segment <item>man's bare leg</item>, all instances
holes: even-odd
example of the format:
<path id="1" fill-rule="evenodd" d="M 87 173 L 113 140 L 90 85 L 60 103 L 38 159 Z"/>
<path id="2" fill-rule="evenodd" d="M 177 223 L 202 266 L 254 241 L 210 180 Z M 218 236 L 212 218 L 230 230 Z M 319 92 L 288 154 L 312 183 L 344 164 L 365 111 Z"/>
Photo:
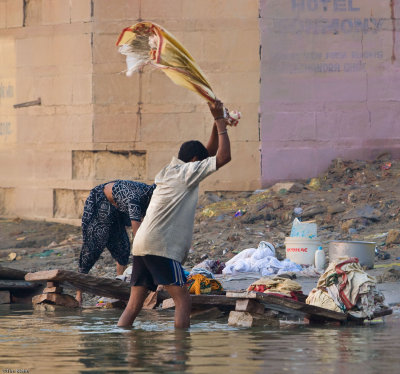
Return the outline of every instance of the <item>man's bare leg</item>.
<path id="1" fill-rule="evenodd" d="M 121 265 L 117 262 L 116 265 L 116 271 L 117 275 L 123 275 L 124 271 L 126 270 L 127 266 Z"/>
<path id="2" fill-rule="evenodd" d="M 77 290 L 76 292 L 76 296 L 75 298 L 78 302 L 80 307 L 81 305 L 82 307 L 82 292 L 81 290 Z"/>
<path id="3" fill-rule="evenodd" d="M 175 328 L 189 328 L 190 326 L 191 301 L 189 293 L 186 286 L 179 286 L 165 285 L 164 287 L 173 299 L 175 304 Z"/>
<path id="4" fill-rule="evenodd" d="M 148 291 L 147 287 L 143 286 L 132 286 L 131 288 L 130 297 L 127 305 L 118 322 L 117 326 L 122 327 L 128 327 L 132 325 L 137 316 L 141 310 Z"/>

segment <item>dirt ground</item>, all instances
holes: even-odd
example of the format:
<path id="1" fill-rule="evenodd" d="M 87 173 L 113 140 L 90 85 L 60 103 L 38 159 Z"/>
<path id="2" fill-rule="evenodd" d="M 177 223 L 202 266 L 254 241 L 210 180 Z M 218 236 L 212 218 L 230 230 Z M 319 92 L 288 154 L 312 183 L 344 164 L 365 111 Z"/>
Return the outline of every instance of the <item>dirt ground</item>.
<path id="1" fill-rule="evenodd" d="M 400 213 L 400 160 L 392 160 L 389 154 L 384 154 L 372 162 L 334 160 L 329 168 L 317 178 L 276 185 L 264 190 L 245 192 L 229 192 L 207 193 L 200 197 L 196 215 L 192 248 L 185 266 L 191 267 L 206 258 L 226 261 L 244 249 L 257 246 L 262 240 L 271 242 L 277 248 L 278 258 L 283 259 L 285 255 L 284 239 L 290 234 L 295 208 L 302 208 L 301 220 L 315 220 L 318 225 L 318 236 L 321 240 L 326 254 L 330 240 L 356 240 L 376 242 L 380 255 L 375 257 L 375 263 L 386 265 L 400 262 L 400 231 L 399 227 Z M 33 221 L 16 219 L 0 219 L 0 265 L 30 271 L 48 270 L 57 268 L 62 269 L 76 270 L 82 241 L 80 227 L 40 221 Z M 92 275 L 111 277 L 115 277 L 115 264 L 107 249 L 91 271 Z"/>

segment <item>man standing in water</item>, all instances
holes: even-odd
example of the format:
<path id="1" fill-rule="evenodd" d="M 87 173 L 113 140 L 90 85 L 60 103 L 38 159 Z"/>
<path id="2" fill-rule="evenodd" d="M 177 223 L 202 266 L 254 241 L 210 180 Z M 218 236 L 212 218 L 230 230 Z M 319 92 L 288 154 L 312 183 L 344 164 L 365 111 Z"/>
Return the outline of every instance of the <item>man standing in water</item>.
<path id="1" fill-rule="evenodd" d="M 136 235 L 132 246 L 133 262 L 131 284 L 131 291 L 129 301 L 117 324 L 122 327 L 131 326 L 142 308 L 148 290 L 154 291 L 158 285 L 163 285 L 175 302 L 175 328 L 188 328 L 190 324 L 191 301 L 186 285 L 186 278 L 181 264 L 185 261 L 191 245 L 196 205 L 198 200 L 198 188 L 201 181 L 231 160 L 230 143 L 227 130 L 227 123 L 224 117 L 224 108 L 222 102 L 218 101 L 214 104 L 209 103 L 210 110 L 214 118 L 214 124 L 209 141 L 206 147 L 198 141 L 191 141 L 183 143 L 179 151 L 178 158 L 173 157 L 171 163 L 162 169 L 155 178 L 156 188 L 154 192 L 145 217 Z"/>

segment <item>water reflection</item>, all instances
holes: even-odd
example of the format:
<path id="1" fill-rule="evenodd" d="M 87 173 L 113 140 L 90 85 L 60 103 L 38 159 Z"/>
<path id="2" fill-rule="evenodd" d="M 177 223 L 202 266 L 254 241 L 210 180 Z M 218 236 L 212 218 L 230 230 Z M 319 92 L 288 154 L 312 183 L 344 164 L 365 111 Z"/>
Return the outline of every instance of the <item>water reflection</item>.
<path id="1" fill-rule="evenodd" d="M 30 373 L 133 373 L 245 373 L 286 372 L 307 373 L 314 372 L 355 374 L 388 371 L 397 372 L 397 357 L 400 347 L 400 322 L 399 313 L 387 319 L 387 323 L 377 323 L 365 326 L 347 327 L 312 327 L 296 324 L 287 324 L 279 328 L 257 329 L 240 329 L 228 327 L 224 321 L 195 322 L 189 331 L 174 331 L 172 312 L 145 311 L 135 323 L 135 329 L 121 329 L 116 327 L 120 310 L 102 310 L 64 311 L 52 313 L 37 312 L 13 306 L 0 306 L 0 369 L 29 369 Z"/>

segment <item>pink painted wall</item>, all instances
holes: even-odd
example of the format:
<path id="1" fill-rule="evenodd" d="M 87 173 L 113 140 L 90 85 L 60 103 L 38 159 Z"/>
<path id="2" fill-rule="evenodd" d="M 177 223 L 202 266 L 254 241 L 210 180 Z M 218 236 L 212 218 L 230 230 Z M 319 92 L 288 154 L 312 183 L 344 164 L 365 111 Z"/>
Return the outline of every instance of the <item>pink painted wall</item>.
<path id="1" fill-rule="evenodd" d="M 264 186 L 277 180 L 313 177 L 328 167 L 333 158 L 352 159 L 371 159 L 383 152 L 390 151 L 394 157 L 400 157 L 400 50 L 400 0 L 334 0 L 260 0 L 261 63 L 260 130 L 261 134 L 262 182 Z"/>

